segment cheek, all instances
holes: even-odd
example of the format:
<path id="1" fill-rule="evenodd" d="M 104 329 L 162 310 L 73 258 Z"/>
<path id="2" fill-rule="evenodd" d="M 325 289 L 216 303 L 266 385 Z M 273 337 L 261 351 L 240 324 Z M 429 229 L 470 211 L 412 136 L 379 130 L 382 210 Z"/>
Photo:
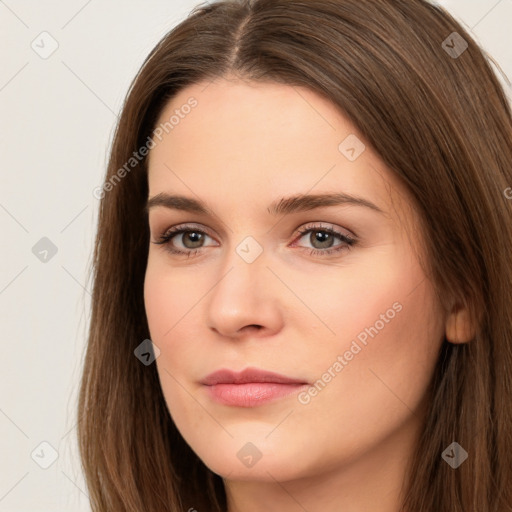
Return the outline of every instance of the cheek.
<path id="1" fill-rule="evenodd" d="M 183 387 L 185 383 L 184 375 L 197 356 L 197 350 L 193 352 L 192 344 L 186 343 L 187 319 L 186 314 L 197 300 L 194 293 L 183 282 L 182 273 L 170 271 L 158 262 L 153 262 L 149 259 L 144 284 L 144 298 L 146 313 L 151 339 L 160 350 L 160 354 L 155 362 L 163 394 L 170 416 L 177 425 L 186 425 L 187 429 L 195 430 L 200 416 L 197 410 L 192 410 L 194 404 Z"/>
<path id="2" fill-rule="evenodd" d="M 160 350 L 160 355 L 156 361 L 158 371 L 162 380 L 163 390 L 166 397 L 180 388 L 179 383 L 194 376 L 193 371 L 197 367 L 200 344 L 196 341 L 205 335 L 200 333 L 200 323 L 197 317 L 197 313 L 201 298 L 205 296 L 208 288 L 203 289 L 194 271 L 184 271 L 171 268 L 160 258 L 149 258 L 144 283 L 144 302 L 151 340 Z"/>
<path id="3" fill-rule="evenodd" d="M 144 302 L 149 328 L 153 341 L 158 345 L 158 340 L 162 341 L 169 338 L 178 320 L 183 317 L 193 304 L 197 289 L 191 286 L 190 277 L 193 281 L 193 276 L 186 276 L 184 272 L 174 271 L 170 268 L 159 258 L 152 258 L 150 254 L 146 271 L 144 285 Z"/>
<path id="4" fill-rule="evenodd" d="M 165 285 L 165 280 L 159 278 L 153 273 L 147 271 L 144 286 L 144 299 L 146 314 L 151 335 L 151 339 L 158 344 L 157 340 L 162 338 L 170 327 L 169 322 L 169 312 L 174 310 L 175 304 L 175 300 Z"/>
<path id="5" fill-rule="evenodd" d="M 289 276 L 289 281 L 294 277 L 294 290 L 307 306 L 324 325 L 318 332 L 324 334 L 323 347 L 339 350 L 347 339 L 351 339 L 377 323 L 378 330 L 387 329 L 388 323 L 398 317 L 404 303 L 416 286 L 421 283 L 424 277 L 414 260 L 410 260 L 393 246 L 383 246 L 362 257 L 358 255 L 353 266 L 351 260 L 347 260 L 346 266 L 335 267 L 329 271 L 319 272 L 312 279 L 311 275 L 297 279 L 297 276 Z M 316 320 L 310 315 L 307 320 Z"/>
<path id="6" fill-rule="evenodd" d="M 375 421 L 390 408 L 398 412 L 408 411 L 404 403 L 412 410 L 419 404 L 429 383 L 442 339 L 443 327 L 440 308 L 435 299 L 434 290 L 416 261 L 409 254 L 401 255 L 391 251 L 386 255 L 383 249 L 381 258 L 374 258 L 354 272 L 342 271 L 336 279 L 316 281 L 317 294 L 310 293 L 311 300 L 309 306 L 320 313 L 321 318 L 333 333 L 323 329 L 323 338 L 314 344 L 314 351 L 308 352 L 307 360 L 311 362 L 312 374 L 319 380 L 318 393 L 311 397 L 310 407 L 316 409 L 315 413 L 321 416 L 328 411 L 357 410 L 366 412 L 358 417 L 367 420 L 375 414 Z M 352 425 L 357 430 L 365 425 Z M 358 422 L 357 414 L 350 421 Z"/>
<path id="7" fill-rule="evenodd" d="M 420 407 L 433 372 L 442 338 L 443 328 L 441 315 L 430 282 L 425 279 L 418 266 L 398 267 L 386 266 L 386 272 L 368 272 L 360 282 L 355 276 L 351 288 L 340 294 L 341 302 L 339 298 L 330 318 L 331 325 L 337 334 L 333 341 L 323 345 L 315 359 L 316 378 L 314 396 L 302 396 L 305 407 L 318 422 L 335 423 L 340 425 L 346 441 L 350 440 L 361 446 L 381 438 L 395 429 Z M 370 288 L 366 290 L 359 289 L 356 285 L 364 281 Z"/>

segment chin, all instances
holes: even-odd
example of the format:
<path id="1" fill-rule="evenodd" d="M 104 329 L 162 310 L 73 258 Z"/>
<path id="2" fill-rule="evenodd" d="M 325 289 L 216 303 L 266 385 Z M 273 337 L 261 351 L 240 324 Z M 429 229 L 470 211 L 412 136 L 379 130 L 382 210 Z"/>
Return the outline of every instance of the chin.
<path id="1" fill-rule="evenodd" d="M 257 441 L 253 443 L 249 441 L 241 442 L 232 438 L 228 443 L 221 445 L 217 443 L 211 443 L 217 448 L 213 453 L 210 446 L 207 452 L 196 452 L 203 462 L 210 470 L 223 478 L 231 480 L 271 482 L 293 480 L 307 475 L 307 463 L 302 456 L 300 446 L 277 446 L 268 442 L 265 446 Z"/>
<path id="2" fill-rule="evenodd" d="M 263 458 L 250 468 L 244 466 L 238 462 L 230 462 L 225 459 L 221 460 L 215 459 L 211 464 L 207 464 L 205 460 L 203 460 L 210 470 L 223 478 L 228 480 L 247 481 L 270 482 L 272 483 L 293 480 L 299 477 L 297 472 L 297 468 L 293 466 L 294 461 L 289 461 L 278 463 L 265 462 Z"/>

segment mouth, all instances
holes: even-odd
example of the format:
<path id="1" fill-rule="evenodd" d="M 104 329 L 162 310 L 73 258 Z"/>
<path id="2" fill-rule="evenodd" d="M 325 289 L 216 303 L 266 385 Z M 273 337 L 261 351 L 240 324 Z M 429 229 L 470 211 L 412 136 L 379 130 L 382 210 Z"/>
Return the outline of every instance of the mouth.
<path id="1" fill-rule="evenodd" d="M 223 405 L 242 407 L 254 407 L 268 403 L 300 391 L 310 385 L 304 379 L 297 379 L 255 368 L 248 368 L 241 372 L 235 372 L 224 368 L 209 375 L 200 382 L 205 386 L 211 399 Z"/>

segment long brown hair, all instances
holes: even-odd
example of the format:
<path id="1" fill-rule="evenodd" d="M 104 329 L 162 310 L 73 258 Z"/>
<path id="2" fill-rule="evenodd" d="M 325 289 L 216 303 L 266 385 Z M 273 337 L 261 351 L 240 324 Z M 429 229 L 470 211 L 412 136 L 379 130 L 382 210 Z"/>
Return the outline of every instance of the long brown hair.
<path id="1" fill-rule="evenodd" d="M 471 342 L 459 344 L 444 341 L 428 394 L 428 414 L 404 489 L 403 510 L 410 512 L 512 512 L 512 159 L 512 119 L 510 106 L 485 54 L 462 26 L 440 7 L 423 0 L 226 0 L 196 8 L 189 17 L 169 32 L 150 53 L 130 87 L 114 137 L 101 200 L 93 266 L 92 314 L 78 407 L 78 435 L 81 460 L 94 512 L 203 510 L 226 512 L 226 497 L 221 477 L 211 472 L 184 441 L 174 425 L 164 400 L 155 365 L 143 365 L 134 355 L 134 349 L 150 336 L 142 297 L 149 242 L 148 220 L 144 208 L 148 193 L 146 158 L 130 160 L 148 142 L 163 107 L 176 93 L 191 84 L 229 75 L 306 87 L 327 98 L 349 118 L 388 167 L 405 182 L 421 218 L 429 275 L 446 310 L 454 301 L 468 306 L 478 327 Z M 455 440 L 468 452 L 468 459 L 455 470 L 442 459 L 441 452 Z"/>

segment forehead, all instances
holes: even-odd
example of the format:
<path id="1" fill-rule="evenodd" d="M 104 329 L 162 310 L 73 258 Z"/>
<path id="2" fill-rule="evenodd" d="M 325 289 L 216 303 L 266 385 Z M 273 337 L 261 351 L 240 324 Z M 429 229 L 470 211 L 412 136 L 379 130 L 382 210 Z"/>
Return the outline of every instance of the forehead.
<path id="1" fill-rule="evenodd" d="M 391 202 L 396 206 L 407 202 L 407 194 L 400 182 L 373 151 L 350 120 L 329 100 L 306 88 L 274 83 L 258 83 L 232 79 L 219 79 L 192 85 L 180 91 L 163 109 L 156 127 L 160 137 L 154 137 L 155 147 L 150 151 L 148 163 L 150 196 L 163 192 L 199 197 L 213 204 L 222 205 L 226 201 L 244 211 L 265 209 L 275 198 L 300 193 L 342 192 L 367 198 L 391 215 Z"/>
<path id="2" fill-rule="evenodd" d="M 330 153 L 331 158 L 338 158 L 338 139 L 345 134 L 354 133 L 355 129 L 328 100 L 305 88 L 273 83 L 255 83 L 232 79 L 218 79 L 213 82 L 204 82 L 190 86 L 182 90 L 165 106 L 157 124 L 164 129 L 163 138 L 172 139 L 176 145 L 187 142 L 204 151 L 213 149 L 220 154 L 229 151 L 231 157 L 245 159 L 251 156 L 265 157 L 271 149 L 274 161 L 279 155 L 279 147 L 290 156 L 289 151 L 298 157 L 306 157 L 314 161 L 315 155 L 310 152 L 315 149 Z M 165 123 L 173 117 L 173 126 L 165 129 Z M 193 109 L 186 106 L 195 102 Z M 152 154 L 160 153 L 157 148 Z"/>

